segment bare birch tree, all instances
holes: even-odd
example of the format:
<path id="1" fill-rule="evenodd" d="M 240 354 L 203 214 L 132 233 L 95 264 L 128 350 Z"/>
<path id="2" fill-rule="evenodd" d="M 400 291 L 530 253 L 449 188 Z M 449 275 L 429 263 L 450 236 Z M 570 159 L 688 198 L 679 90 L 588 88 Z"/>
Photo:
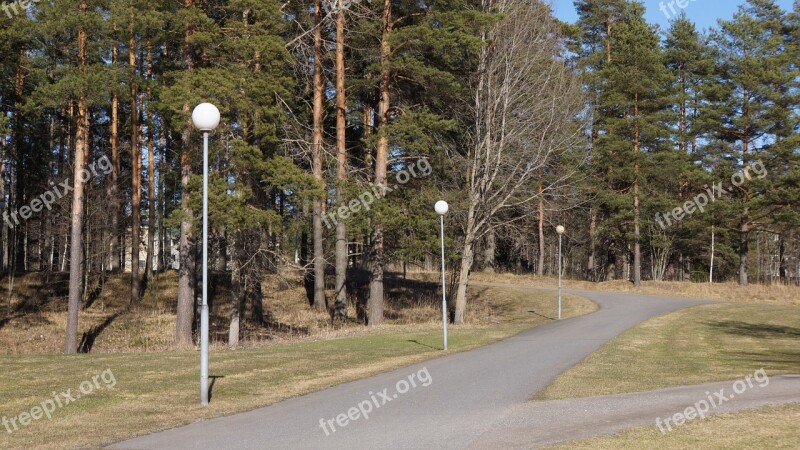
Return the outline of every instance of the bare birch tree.
<path id="1" fill-rule="evenodd" d="M 563 45 L 558 35 L 558 27 L 547 5 L 537 2 L 513 2 L 509 0 L 484 0 L 483 6 L 486 11 L 500 13 L 504 17 L 482 36 L 485 46 L 481 49 L 474 98 L 474 134 L 465 159 L 467 178 L 467 215 L 456 297 L 455 324 L 464 323 L 466 318 L 467 287 L 474 258 L 475 243 L 493 227 L 500 226 L 502 222 L 489 220 L 503 209 L 536 200 L 542 194 L 534 187 L 540 167 L 546 170 L 554 157 L 582 145 L 582 136 L 577 118 L 585 105 L 577 73 L 562 59 Z"/>

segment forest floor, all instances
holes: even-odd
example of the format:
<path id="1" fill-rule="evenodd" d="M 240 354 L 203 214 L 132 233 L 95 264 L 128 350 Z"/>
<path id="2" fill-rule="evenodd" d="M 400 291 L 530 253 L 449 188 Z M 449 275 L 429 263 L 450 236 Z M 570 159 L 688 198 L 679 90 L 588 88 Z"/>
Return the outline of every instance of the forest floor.
<path id="1" fill-rule="evenodd" d="M 174 328 L 165 297 L 152 295 L 137 312 L 125 312 L 97 336 L 92 353 L 67 356 L 56 354 L 0 355 L 3 370 L 0 374 L 0 414 L 17 419 L 18 430 L 7 433 L 0 429 L 0 448 L 85 448 L 190 423 L 197 420 L 249 410 L 442 355 L 440 315 L 431 304 L 432 318 L 424 323 L 401 323 L 408 320 L 393 307 L 387 309 L 388 323 L 362 332 L 340 330 L 320 331 L 297 338 L 284 338 L 252 343 L 248 348 L 227 351 L 220 343 L 211 350 L 212 403 L 205 408 L 199 406 L 197 352 L 135 352 L 100 351 L 105 335 L 127 338 L 126 329 L 135 326 L 158 329 L 154 324 L 134 324 L 138 320 L 162 321 L 162 339 L 168 340 Z M 554 293 L 515 289 L 475 287 L 471 291 L 471 317 L 480 313 L 483 320 L 449 329 L 449 353 L 472 349 L 513 335 L 524 329 L 553 321 L 556 305 Z M 49 420 L 28 420 L 27 425 L 20 425 L 20 418 L 62 392 L 81 393 L 78 388 L 97 379 L 92 393 L 56 409 Z M 568 296 L 565 318 L 586 314 L 596 310 L 596 303 L 576 296 Z M 43 319 L 33 325 L 44 328 L 44 320 L 56 322 L 59 308 L 37 312 Z M 51 340 L 57 340 L 56 333 L 64 333 L 58 323 L 50 323 Z M 116 314 L 112 300 L 106 298 L 105 315 Z M 143 312 L 157 298 L 163 309 Z M 14 317 L 2 331 L 25 318 Z M 84 312 L 82 330 L 89 328 Z M 100 298 L 88 309 L 100 308 Z M 127 340 L 121 348 L 134 349 Z M 60 351 L 59 343 L 48 354 Z"/>
<path id="2" fill-rule="evenodd" d="M 130 306 L 130 274 L 109 275 L 101 286 L 98 277 L 90 278 L 90 288 L 79 315 L 79 351 L 83 353 L 155 352 L 172 350 L 175 330 L 175 313 L 177 293 L 177 274 L 173 270 L 156 275 L 149 284 L 139 305 Z M 68 274 L 29 273 L 11 280 L 4 278 L 0 282 L 0 354 L 50 354 L 63 352 L 66 320 Z M 264 316 L 262 325 L 244 321 L 242 326 L 240 348 L 255 348 L 290 342 L 358 336 L 378 332 L 374 327 L 365 327 L 360 316 L 356 289 L 350 290 L 347 322 L 333 322 L 329 313 L 316 311 L 309 307 L 303 278 L 296 272 L 268 276 L 262 283 Z M 441 292 L 438 274 L 414 273 L 405 278 L 398 274 L 386 274 L 385 322 L 379 330 L 404 331 L 410 326 L 441 326 Z M 231 292 L 229 276 L 210 274 L 210 332 L 212 348 L 226 348 L 230 316 Z M 469 302 L 468 326 L 486 326 L 500 321 L 506 299 L 481 300 Z M 480 297 L 483 287 L 470 290 L 471 295 Z M 333 286 L 327 286 L 326 297 L 333 299 Z M 352 278 L 357 279 L 364 274 L 356 272 Z M 9 281 L 13 287 L 9 296 Z"/>

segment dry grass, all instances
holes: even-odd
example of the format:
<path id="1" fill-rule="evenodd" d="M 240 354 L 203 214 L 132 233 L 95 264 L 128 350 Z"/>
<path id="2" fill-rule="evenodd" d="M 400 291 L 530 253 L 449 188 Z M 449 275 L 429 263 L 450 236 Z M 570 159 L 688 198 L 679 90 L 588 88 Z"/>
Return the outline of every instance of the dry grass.
<path id="1" fill-rule="evenodd" d="M 79 347 L 85 352 L 161 351 L 171 348 L 175 326 L 174 301 L 177 295 L 175 274 L 169 273 L 156 276 L 149 286 L 139 307 L 129 308 L 130 276 L 116 275 L 107 279 L 102 289 L 98 289 L 98 280 L 93 278 L 91 286 L 95 289 L 89 295 L 90 301 L 85 303 L 79 314 Z M 10 304 L 7 295 L 0 319 L 0 354 L 58 353 L 63 351 L 66 322 L 67 287 L 68 279 L 66 274 L 31 273 L 16 279 Z"/>
<path id="2" fill-rule="evenodd" d="M 115 376 L 116 384 L 113 389 L 98 389 L 95 393 L 56 411 L 51 420 L 39 420 L 11 434 L 0 432 L 0 448 L 80 448 L 93 447 L 190 423 L 196 420 L 248 410 L 441 355 L 441 325 L 434 320 L 419 324 L 389 324 L 373 328 L 359 335 L 321 340 L 319 336 L 239 350 L 213 349 L 210 356 L 210 374 L 216 377 L 211 404 L 206 408 L 198 406 L 197 352 L 117 353 L 66 356 L 60 355 L 16 355 L 0 356 L 0 410 L 4 416 L 14 417 L 51 397 L 51 392 L 75 388 L 83 381 L 110 368 Z M 485 316 L 486 321 L 462 326 L 452 326 L 449 330 L 449 347 L 455 352 L 471 349 L 512 335 L 530 326 L 550 322 L 555 310 L 554 293 L 514 289 L 479 288 L 472 292 L 471 310 Z M 569 297 L 565 303 L 565 316 L 570 317 L 592 311 L 597 307 L 592 302 L 578 297 Z M 309 321 L 314 317 L 301 315 L 295 318 Z"/>
<path id="3" fill-rule="evenodd" d="M 623 281 L 613 281 L 597 283 L 565 279 L 562 284 L 566 289 L 611 291 L 618 292 L 673 296 L 751 303 L 759 303 L 789 305 L 800 305 L 800 287 L 794 286 L 772 285 L 751 285 L 744 287 L 732 282 L 710 284 L 706 283 L 679 282 L 667 281 L 662 282 L 650 281 L 643 281 L 641 288 L 635 288 L 631 282 Z M 478 282 L 509 283 L 530 286 L 551 288 L 556 286 L 556 279 L 549 277 L 538 277 L 531 275 L 495 274 L 476 273 L 472 275 L 472 280 Z"/>
<path id="4" fill-rule="evenodd" d="M 79 314 L 79 347 L 83 352 L 102 353 L 143 351 L 154 352 L 172 350 L 175 325 L 175 300 L 177 296 L 177 274 L 170 271 L 158 275 L 150 282 L 140 305 L 129 307 L 130 285 L 129 273 L 110 276 L 99 289 L 99 279 L 90 280 L 92 291 Z M 12 297 L 0 296 L 0 354 L 45 354 L 60 353 L 64 346 L 64 331 L 66 327 L 67 274 L 32 273 L 15 279 Z M 284 342 L 334 338 L 374 333 L 375 329 L 368 329 L 357 318 L 358 292 L 354 289 L 348 305 L 348 321 L 344 323 L 333 322 L 328 312 L 319 312 L 309 307 L 302 276 L 289 272 L 267 277 L 262 284 L 265 323 L 260 326 L 247 322 L 243 325 L 241 346 L 247 348 L 266 346 Z M 385 328 L 400 329 L 406 326 L 439 323 L 441 315 L 439 283 L 436 274 L 414 274 L 407 279 L 397 276 L 388 276 L 386 281 L 387 295 Z M 231 294 L 229 280 L 219 275 L 213 275 L 210 284 L 212 293 L 211 320 L 212 347 L 225 347 L 227 339 Z M 469 308 L 469 320 L 473 326 L 494 322 L 492 306 L 483 301 L 471 301 Z M 333 299 L 334 291 L 330 289 L 325 293 L 329 299 Z"/>
<path id="5" fill-rule="evenodd" d="M 741 450 L 760 449 L 775 449 L 796 450 L 800 441 L 800 403 L 784 406 L 772 407 L 715 416 L 701 420 L 695 420 L 664 435 L 654 426 L 636 428 L 614 436 L 601 437 L 571 442 L 555 447 L 559 449 L 629 449 L 633 450 L 648 449 L 670 450 L 697 449 Z"/>
<path id="6" fill-rule="evenodd" d="M 651 319 L 610 341 L 580 364 L 567 370 L 536 396 L 537 399 L 559 399 L 651 390 L 673 386 L 696 384 L 740 378 L 763 367 L 769 375 L 800 373 L 800 353 L 797 348 L 797 342 L 800 337 L 800 306 L 736 304 L 705 305 L 689 308 Z"/>

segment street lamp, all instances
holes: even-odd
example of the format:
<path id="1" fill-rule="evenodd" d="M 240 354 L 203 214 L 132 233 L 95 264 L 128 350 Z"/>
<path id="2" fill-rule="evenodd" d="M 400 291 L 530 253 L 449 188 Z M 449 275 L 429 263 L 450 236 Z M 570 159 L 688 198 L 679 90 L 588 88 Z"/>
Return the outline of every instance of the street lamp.
<path id="1" fill-rule="evenodd" d="M 559 225 L 555 228 L 559 238 L 558 257 L 558 319 L 561 320 L 562 304 L 562 236 L 565 231 L 565 226 Z"/>
<path id="2" fill-rule="evenodd" d="M 192 120 L 195 127 L 203 132 L 203 183 L 202 206 L 202 294 L 201 317 L 200 378 L 200 402 L 202 406 L 208 405 L 208 356 L 209 334 L 209 311 L 207 297 L 208 226 L 208 145 L 209 133 L 219 125 L 220 119 L 219 109 L 210 103 L 201 103 L 194 108 L 192 115 Z"/>
<path id="3" fill-rule="evenodd" d="M 434 209 L 440 217 L 441 256 L 442 280 L 442 306 L 443 328 L 443 350 L 447 350 L 447 321 L 448 323 L 447 314 L 447 308 L 445 288 L 445 260 L 444 237 L 444 216 L 449 212 L 449 206 L 447 202 L 442 200 L 436 202 Z"/>

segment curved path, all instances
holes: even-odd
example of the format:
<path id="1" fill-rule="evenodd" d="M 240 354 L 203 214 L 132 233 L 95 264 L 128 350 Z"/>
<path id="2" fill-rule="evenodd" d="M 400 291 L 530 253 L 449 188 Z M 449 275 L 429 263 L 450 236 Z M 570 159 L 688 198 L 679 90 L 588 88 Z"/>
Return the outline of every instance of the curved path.
<path id="1" fill-rule="evenodd" d="M 448 448 L 517 446 L 530 447 L 536 445 L 529 431 L 533 415 L 554 416 L 527 401 L 562 371 L 578 363 L 613 337 L 649 318 L 703 302 L 689 299 L 575 291 L 580 295 L 592 299 L 601 306 L 601 310 L 588 315 L 534 327 L 506 340 L 476 350 L 444 356 L 370 378 L 348 383 L 249 412 L 213 419 L 115 444 L 112 449 L 239 449 L 288 448 L 305 449 L 328 448 Z M 562 426 L 557 422 L 551 424 L 550 436 L 539 444 L 576 436 L 570 430 L 587 424 L 578 420 L 564 427 L 563 433 L 551 433 Z"/>

